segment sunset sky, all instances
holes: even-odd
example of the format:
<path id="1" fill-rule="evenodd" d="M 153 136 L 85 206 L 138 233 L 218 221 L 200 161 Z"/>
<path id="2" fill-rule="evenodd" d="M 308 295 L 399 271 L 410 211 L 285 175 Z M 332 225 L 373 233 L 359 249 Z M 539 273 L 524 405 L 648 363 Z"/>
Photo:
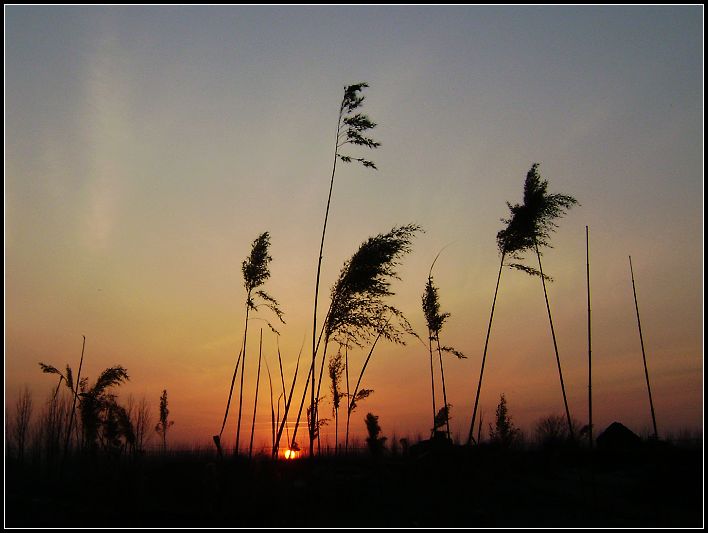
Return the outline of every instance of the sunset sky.
<path id="1" fill-rule="evenodd" d="M 271 232 L 271 276 L 264 288 L 280 302 L 287 324 L 279 329 L 286 381 L 291 379 L 299 348 L 305 344 L 296 394 L 301 393 L 312 330 L 312 301 L 339 106 L 345 84 L 368 81 L 363 112 L 378 124 L 372 134 L 382 147 L 353 153 L 376 161 L 378 172 L 354 164 L 338 166 L 322 265 L 321 314 L 342 265 L 367 237 L 413 222 L 424 228 L 401 265 L 390 303 L 402 310 L 423 338 L 427 332 L 420 302 L 430 264 L 444 246 L 434 272 L 443 311 L 451 313 L 441 337 L 468 357 L 444 360 L 453 434 L 467 438 L 499 260 L 495 238 L 511 203 L 521 202 L 524 176 L 535 161 L 552 192 L 574 195 L 580 203 L 561 219 L 542 267 L 555 281 L 548 286 L 571 415 L 585 424 L 588 417 L 585 225 L 589 226 L 593 330 L 593 416 L 597 433 L 617 419 L 639 434 L 650 432 L 651 420 L 628 262 L 631 254 L 659 434 L 703 427 L 703 7 L 645 7 L 283 7 L 61 7 L 5 7 L 5 402 L 10 414 L 20 389 L 27 384 L 39 405 L 49 396 L 55 379 L 41 373 L 37 362 L 78 368 L 83 334 L 87 339 L 83 374 L 94 380 L 103 368 L 121 363 L 131 379 L 117 390 L 121 398 L 146 396 L 157 418 L 161 390 L 168 390 L 173 443 L 208 446 L 220 428 L 243 328 L 245 295 L 241 267 L 253 240 L 264 231 Z M 542 416 L 563 413 L 563 403 L 540 279 L 507 268 L 502 275 L 480 401 L 485 428 L 503 392 L 514 422 L 532 436 L 534 423 Z M 375 392 L 356 410 L 351 428 L 362 437 L 366 412 L 376 414 L 386 437 L 427 437 L 432 423 L 428 348 L 412 337 L 406 346 L 379 345 L 362 383 Z M 250 433 L 260 322 L 250 325 L 242 433 Z M 263 369 L 255 443 L 270 439 L 269 390 Z M 279 382 L 274 334 L 264 329 L 264 350 L 275 384 Z M 233 410 L 223 440 L 233 445 L 236 415 Z M 353 374 L 367 353 L 352 353 Z M 322 434 L 333 443 L 332 424 Z"/>

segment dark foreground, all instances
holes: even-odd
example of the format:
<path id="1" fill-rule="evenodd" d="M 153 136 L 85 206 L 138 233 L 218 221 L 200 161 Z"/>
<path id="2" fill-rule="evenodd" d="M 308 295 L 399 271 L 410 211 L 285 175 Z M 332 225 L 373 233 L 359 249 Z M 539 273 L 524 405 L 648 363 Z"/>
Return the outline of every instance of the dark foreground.
<path id="1" fill-rule="evenodd" d="M 368 456 L 289 461 L 217 459 L 212 454 L 196 453 L 126 459 L 69 460 L 61 473 L 45 466 L 29 466 L 6 460 L 5 527 L 403 527 L 703 527 L 703 457 L 701 449 L 647 448 L 629 453 L 607 453 L 570 450 L 552 452 L 454 448 L 435 453 L 391 456 L 374 459 Z"/>

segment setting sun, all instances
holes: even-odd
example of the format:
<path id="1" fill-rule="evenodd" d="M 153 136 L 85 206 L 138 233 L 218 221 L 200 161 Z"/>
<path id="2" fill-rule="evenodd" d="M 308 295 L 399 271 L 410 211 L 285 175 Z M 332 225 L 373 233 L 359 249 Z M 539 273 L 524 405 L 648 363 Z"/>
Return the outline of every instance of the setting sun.
<path id="1" fill-rule="evenodd" d="M 299 457 L 300 453 L 298 450 L 285 449 L 284 454 L 285 459 L 296 459 Z"/>

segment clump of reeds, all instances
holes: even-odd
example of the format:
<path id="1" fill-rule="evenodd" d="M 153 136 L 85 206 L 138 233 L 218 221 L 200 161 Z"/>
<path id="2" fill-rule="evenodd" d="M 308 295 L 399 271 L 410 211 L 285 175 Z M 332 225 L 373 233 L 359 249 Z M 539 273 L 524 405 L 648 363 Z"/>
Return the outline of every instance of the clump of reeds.
<path id="1" fill-rule="evenodd" d="M 85 451 L 92 452 L 98 448 L 99 443 L 109 450 L 117 451 L 121 446 L 120 439 L 124 438 L 128 445 L 134 442 L 135 431 L 124 407 L 118 404 L 115 397 L 111 392 L 111 388 L 129 380 L 127 372 L 122 366 L 118 365 L 106 369 L 101 373 L 93 386 L 88 388 L 88 378 L 82 378 L 78 383 L 74 383 L 72 368 L 67 364 L 66 375 L 53 366 L 39 362 L 41 368 L 44 373 L 59 375 L 59 380 L 54 395 L 55 399 L 62 381 L 66 384 L 73 396 L 78 397 L 81 428 L 83 435 L 83 446 Z"/>

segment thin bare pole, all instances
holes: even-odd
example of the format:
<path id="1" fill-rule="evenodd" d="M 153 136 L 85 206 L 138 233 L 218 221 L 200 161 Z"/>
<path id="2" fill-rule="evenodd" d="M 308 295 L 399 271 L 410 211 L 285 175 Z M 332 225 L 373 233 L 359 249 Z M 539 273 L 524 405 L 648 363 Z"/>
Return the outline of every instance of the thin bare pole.
<path id="1" fill-rule="evenodd" d="M 589 252 L 589 229 L 586 225 L 586 266 L 587 288 L 587 309 L 588 331 L 588 429 L 589 445 L 592 450 L 593 445 L 592 402 L 592 369 L 591 318 L 590 281 Z"/>
<path id="2" fill-rule="evenodd" d="M 655 414 L 649 380 L 646 358 L 642 332 L 639 312 L 634 278 L 631 257 L 629 256 L 630 269 L 631 275 L 634 298 L 635 305 L 638 325 L 639 334 L 644 366 L 651 412 L 654 434 L 654 438 L 658 438 L 658 435 Z"/>

